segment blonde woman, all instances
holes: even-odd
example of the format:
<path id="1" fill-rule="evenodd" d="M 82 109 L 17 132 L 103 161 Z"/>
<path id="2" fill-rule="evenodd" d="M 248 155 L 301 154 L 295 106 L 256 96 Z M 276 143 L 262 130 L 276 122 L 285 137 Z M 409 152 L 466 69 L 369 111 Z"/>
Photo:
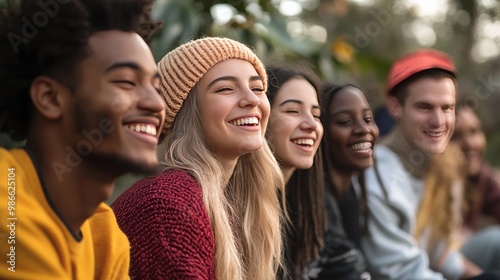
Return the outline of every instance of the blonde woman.
<path id="1" fill-rule="evenodd" d="M 169 53 L 158 63 L 162 82 L 160 91 L 167 104 L 165 139 L 160 148 L 165 167 L 164 171 L 157 177 L 140 180 L 117 199 L 112 206 L 122 229 L 129 237 L 131 244 L 131 277 L 144 279 L 273 279 L 281 261 L 281 242 L 280 225 L 282 218 L 277 194 L 284 189 L 284 181 L 279 167 L 264 138 L 270 112 L 270 106 L 265 94 L 267 86 L 267 76 L 262 63 L 251 50 L 244 45 L 230 39 L 209 37 L 188 42 Z"/>
<path id="2" fill-rule="evenodd" d="M 442 273 L 448 279 L 457 279 L 457 276 L 453 276 L 455 271 L 462 271 L 466 269 L 479 273 L 481 272 L 478 268 L 463 257 L 459 250 L 461 246 L 460 229 L 462 223 L 461 216 L 461 208 L 463 188 L 463 184 L 465 179 L 466 169 L 464 159 L 457 145 L 450 143 L 442 154 L 435 155 L 431 157 L 424 181 L 425 185 L 423 199 L 418 212 L 415 233 L 415 237 L 428 254 L 431 268 Z"/>

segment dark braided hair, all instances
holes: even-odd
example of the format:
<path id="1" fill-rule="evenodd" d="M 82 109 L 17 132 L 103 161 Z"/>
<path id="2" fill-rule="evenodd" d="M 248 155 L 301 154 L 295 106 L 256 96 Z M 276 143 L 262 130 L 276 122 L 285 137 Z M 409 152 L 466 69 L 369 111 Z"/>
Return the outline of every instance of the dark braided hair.
<path id="1" fill-rule="evenodd" d="M 326 223 L 327 219 L 324 201 L 324 179 L 322 163 L 322 154 L 319 148 L 314 157 L 314 165 L 309 169 L 298 169 L 294 172 L 286 185 L 286 195 L 287 211 L 292 223 L 292 227 L 286 231 L 284 238 L 285 249 L 284 254 L 285 265 L 292 278 L 300 278 L 304 262 L 308 262 L 317 257 L 324 243 L 324 235 L 326 228 Z M 298 77 L 305 79 L 313 86 L 317 93 L 318 101 L 321 102 L 321 88 L 320 83 L 316 75 L 310 70 L 305 68 L 291 67 L 267 67 L 268 78 L 269 82 L 267 95 L 271 105 L 272 105 L 279 89 L 285 82 Z"/>
<path id="2" fill-rule="evenodd" d="M 363 92 L 360 88 L 352 84 L 338 85 L 334 83 L 326 83 L 323 87 L 323 99 L 321 105 L 322 110 L 321 121 L 326 131 L 330 126 L 330 119 L 327 113 L 332 102 L 337 93 L 346 88 L 355 88 Z M 364 219 L 363 232 L 368 234 L 368 215 L 367 196 L 364 172 L 361 172 L 359 176 L 359 182 L 361 190 L 361 198 L 359 201 L 359 206 L 360 214 Z M 322 149 L 324 161 L 324 170 L 325 174 L 329 174 L 329 168 L 334 166 L 334 160 L 330 154 L 329 147 L 332 147 L 328 133 L 325 133 L 322 143 Z M 325 176 L 326 185 L 330 187 L 329 189 L 338 201 L 342 195 L 339 186 L 335 186 L 335 185 L 330 176 Z"/>
<path id="3" fill-rule="evenodd" d="M 0 133 L 6 133 L 14 140 L 25 140 L 33 110 L 33 106 L 29 94 L 31 83 L 38 76 L 45 75 L 61 82 L 73 90 L 77 79 L 75 73 L 76 65 L 89 55 L 88 42 L 89 37 L 96 32 L 110 30 L 133 31 L 147 39 L 160 24 L 152 21 L 149 14 L 153 0 L 59 0 L 37 1 L 32 0 L 20 1 L 10 0 L 8 6 L 0 11 L 0 75 L 2 82 L 0 89 Z"/>

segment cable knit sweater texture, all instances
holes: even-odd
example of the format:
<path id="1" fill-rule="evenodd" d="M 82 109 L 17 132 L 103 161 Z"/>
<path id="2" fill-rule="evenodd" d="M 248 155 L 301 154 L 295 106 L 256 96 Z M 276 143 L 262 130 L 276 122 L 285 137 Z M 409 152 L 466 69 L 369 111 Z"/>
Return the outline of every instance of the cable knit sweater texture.
<path id="1" fill-rule="evenodd" d="M 115 201 L 112 205 L 120 227 L 129 238 L 131 245 L 131 254 L 130 275 L 132 279 L 215 279 L 214 265 L 215 251 L 215 244 L 210 222 L 203 200 L 201 187 L 194 178 L 184 171 L 176 170 L 168 170 L 156 177 L 143 179 L 137 182 L 119 197 Z"/>

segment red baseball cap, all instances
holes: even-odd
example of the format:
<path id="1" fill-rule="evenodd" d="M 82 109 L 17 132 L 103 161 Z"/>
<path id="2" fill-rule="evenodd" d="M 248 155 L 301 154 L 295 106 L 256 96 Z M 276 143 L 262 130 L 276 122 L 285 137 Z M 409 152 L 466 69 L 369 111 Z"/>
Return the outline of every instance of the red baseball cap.
<path id="1" fill-rule="evenodd" d="M 419 72 L 430 69 L 441 69 L 449 72 L 454 76 L 456 76 L 456 69 L 450 57 L 446 54 L 440 51 L 433 49 L 421 49 L 403 56 L 394 62 L 389 72 L 387 86 L 387 94 L 397 85 L 411 76 Z"/>

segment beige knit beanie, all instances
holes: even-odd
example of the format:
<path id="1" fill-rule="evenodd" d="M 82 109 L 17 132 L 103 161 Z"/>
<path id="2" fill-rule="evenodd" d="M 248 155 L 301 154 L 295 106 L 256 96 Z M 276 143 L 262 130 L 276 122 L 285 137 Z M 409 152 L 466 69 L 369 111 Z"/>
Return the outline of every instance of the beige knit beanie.
<path id="1" fill-rule="evenodd" d="M 210 69 L 218 63 L 230 59 L 241 59 L 250 62 L 255 68 L 259 76 L 262 78 L 264 86 L 264 93 L 267 89 L 267 76 L 264 66 L 252 50 L 243 44 L 227 38 L 207 37 L 186 43 L 166 54 L 158 64 L 161 80 L 161 84 L 160 91 L 166 103 L 166 117 L 164 126 L 165 130 L 171 127 L 176 116 L 188 94 L 191 90 L 202 77 Z"/>

